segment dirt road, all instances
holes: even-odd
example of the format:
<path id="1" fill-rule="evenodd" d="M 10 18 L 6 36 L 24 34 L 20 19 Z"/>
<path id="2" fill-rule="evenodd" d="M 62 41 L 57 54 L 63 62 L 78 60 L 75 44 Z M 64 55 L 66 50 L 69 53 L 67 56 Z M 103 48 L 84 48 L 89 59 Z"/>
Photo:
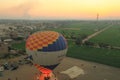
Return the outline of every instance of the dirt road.
<path id="1" fill-rule="evenodd" d="M 109 27 L 106 27 L 90 35 L 86 38 L 82 40 L 82 43 L 86 43 L 84 42 L 87 41 L 91 38 L 97 35 L 111 27 L 112 26 L 107 26 Z"/>

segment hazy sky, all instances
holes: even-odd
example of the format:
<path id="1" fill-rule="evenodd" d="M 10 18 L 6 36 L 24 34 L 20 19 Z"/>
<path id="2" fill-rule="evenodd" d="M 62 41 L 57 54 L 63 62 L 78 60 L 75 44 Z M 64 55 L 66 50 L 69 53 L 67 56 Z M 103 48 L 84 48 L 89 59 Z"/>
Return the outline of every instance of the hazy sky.
<path id="1" fill-rule="evenodd" d="M 26 18 L 30 19 L 34 18 L 45 19 L 96 19 L 97 13 L 99 13 L 99 18 L 102 19 L 120 19 L 120 0 L 0 0 L 0 18 Z"/>

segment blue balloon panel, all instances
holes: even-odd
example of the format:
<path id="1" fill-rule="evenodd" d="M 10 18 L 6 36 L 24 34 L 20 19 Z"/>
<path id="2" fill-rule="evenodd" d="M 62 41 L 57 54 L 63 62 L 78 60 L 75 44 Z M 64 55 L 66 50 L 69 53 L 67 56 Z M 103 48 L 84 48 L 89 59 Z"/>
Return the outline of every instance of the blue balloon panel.
<path id="1" fill-rule="evenodd" d="M 48 52 L 53 51 L 58 51 L 66 49 L 67 47 L 66 41 L 62 35 L 60 35 L 58 39 L 54 42 L 52 43 L 54 44 L 50 44 L 46 47 L 41 48 L 43 49 L 38 49 L 38 51 Z"/>

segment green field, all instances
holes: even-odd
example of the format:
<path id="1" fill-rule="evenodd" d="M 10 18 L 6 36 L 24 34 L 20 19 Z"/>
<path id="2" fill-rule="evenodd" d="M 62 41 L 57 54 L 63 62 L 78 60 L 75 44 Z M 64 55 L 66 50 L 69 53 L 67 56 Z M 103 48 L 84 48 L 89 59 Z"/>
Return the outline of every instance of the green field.
<path id="1" fill-rule="evenodd" d="M 68 51 L 67 56 L 75 58 L 80 59 L 91 61 L 92 61 L 100 63 L 109 65 L 117 67 L 120 67 L 120 50 L 115 50 L 105 49 L 99 48 L 95 48 L 84 46 L 78 46 L 76 45 L 71 41 L 68 42 L 69 46 L 69 47 Z"/>
<path id="2" fill-rule="evenodd" d="M 14 49 L 21 50 L 25 50 L 25 41 L 18 43 L 16 43 L 12 44 L 12 48 Z"/>
<path id="3" fill-rule="evenodd" d="M 95 32 L 109 26 L 110 24 L 106 22 L 99 22 L 91 21 L 89 22 L 77 22 L 69 23 L 64 25 L 59 28 L 55 29 L 49 29 L 51 30 L 59 32 L 63 34 L 65 33 L 65 35 L 70 35 L 71 33 L 75 35 L 86 35 L 87 36 L 94 33 Z"/>
<path id="4" fill-rule="evenodd" d="M 89 40 L 90 41 L 96 43 L 106 43 L 112 46 L 119 46 L 120 48 L 120 25 L 114 25 L 107 30 L 94 37 Z"/>

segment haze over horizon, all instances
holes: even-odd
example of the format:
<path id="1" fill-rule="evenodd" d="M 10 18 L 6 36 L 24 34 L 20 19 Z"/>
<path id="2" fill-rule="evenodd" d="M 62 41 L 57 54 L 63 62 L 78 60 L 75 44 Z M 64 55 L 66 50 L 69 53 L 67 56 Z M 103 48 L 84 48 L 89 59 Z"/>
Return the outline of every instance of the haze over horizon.
<path id="1" fill-rule="evenodd" d="M 100 20 L 105 19 L 120 19 L 120 4 L 119 6 L 120 0 L 17 0 L 13 1 L 9 0 L 0 0 L 0 19 L 76 19 L 85 20 L 92 19 L 92 20 L 96 19 L 97 14 L 99 14 L 99 16 Z"/>

